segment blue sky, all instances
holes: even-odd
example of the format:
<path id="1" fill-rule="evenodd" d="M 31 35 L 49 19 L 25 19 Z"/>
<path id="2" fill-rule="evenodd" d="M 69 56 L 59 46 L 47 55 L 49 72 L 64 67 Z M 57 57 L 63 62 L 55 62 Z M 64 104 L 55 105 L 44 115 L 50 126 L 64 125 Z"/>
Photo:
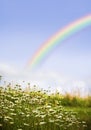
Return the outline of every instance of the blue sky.
<path id="1" fill-rule="evenodd" d="M 90 26 L 66 40 L 47 57 L 43 62 L 33 73 L 31 72 L 25 72 L 24 68 L 29 60 L 36 51 L 43 43 L 45 41 L 54 34 L 60 29 L 64 27 L 68 24 L 86 15 L 91 14 L 91 1 L 81 0 L 75 0 L 77 1 L 69 0 L 45 0 L 47 1 L 39 0 L 12 0 L 2 0 L 4 1 L 0 1 L 0 72 L 2 76 L 3 74 L 5 81 L 6 79 L 15 80 L 21 80 L 23 79 L 27 81 L 27 80 L 31 82 L 31 84 L 35 84 L 42 87 L 49 86 L 53 88 L 51 89 L 58 88 L 56 89 L 61 90 L 65 87 L 66 90 L 69 90 L 70 86 L 72 86 L 71 89 L 79 87 L 86 88 L 86 89 L 91 87 L 91 26 Z"/>

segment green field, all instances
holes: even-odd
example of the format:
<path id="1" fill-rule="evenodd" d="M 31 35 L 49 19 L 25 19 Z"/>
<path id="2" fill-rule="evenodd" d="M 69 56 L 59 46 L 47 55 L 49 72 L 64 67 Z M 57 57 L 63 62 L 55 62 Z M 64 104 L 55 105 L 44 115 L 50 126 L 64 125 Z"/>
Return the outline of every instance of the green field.
<path id="1" fill-rule="evenodd" d="M 45 91 L 39 91 L 36 89 L 34 90 L 24 91 L 18 86 L 17 86 L 13 88 L 10 86 L 5 87 L 7 88 L 0 87 L 0 130 L 67 130 L 91 130 L 91 97 L 89 96 L 85 98 L 78 97 L 69 95 L 70 94 L 62 95 L 57 92 L 53 94 L 49 94 Z"/>

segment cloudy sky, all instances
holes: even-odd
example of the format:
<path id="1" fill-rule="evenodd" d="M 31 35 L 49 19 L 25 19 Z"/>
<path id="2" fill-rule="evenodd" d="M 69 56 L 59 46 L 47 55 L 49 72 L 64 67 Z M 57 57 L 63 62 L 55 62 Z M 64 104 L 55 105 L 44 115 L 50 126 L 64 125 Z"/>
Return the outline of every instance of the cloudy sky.
<path id="1" fill-rule="evenodd" d="M 30 82 L 32 85 L 35 84 L 41 87 L 46 88 L 51 87 L 52 90 L 57 89 L 61 91 L 74 91 L 74 89 L 78 90 L 79 89 L 84 91 L 91 89 L 91 26 L 88 27 L 65 40 L 63 43 L 50 53 L 36 69 L 32 71 L 26 71 L 26 66 L 29 61 L 36 52 L 41 45 L 49 38 L 53 35 L 59 30 L 67 25 L 72 22 L 91 13 L 91 0 L 75 0 L 77 1 L 69 0 L 27 0 L 4 0 L 0 2 L 0 75 L 2 75 L 4 80 L 16 81 L 20 81 L 24 80 Z"/>

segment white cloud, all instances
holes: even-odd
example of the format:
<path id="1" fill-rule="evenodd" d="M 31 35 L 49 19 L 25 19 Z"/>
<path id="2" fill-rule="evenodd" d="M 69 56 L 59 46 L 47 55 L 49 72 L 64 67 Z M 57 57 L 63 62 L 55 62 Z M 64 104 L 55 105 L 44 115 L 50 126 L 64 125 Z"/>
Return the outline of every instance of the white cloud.
<path id="1" fill-rule="evenodd" d="M 87 88 L 88 82 L 90 87 L 91 83 L 90 81 L 89 83 L 86 79 L 85 81 L 83 80 L 74 79 L 71 77 L 69 77 L 54 71 L 45 70 L 39 71 L 39 70 L 35 72 L 28 72 L 24 70 L 18 70 L 17 68 L 10 65 L 4 64 L 5 63 L 0 63 L 0 75 L 6 76 L 5 77 L 6 79 L 11 81 L 19 82 L 21 83 L 23 81 L 32 83 L 31 84 L 31 86 L 36 85 L 40 87 L 40 88 L 47 89 L 50 87 L 51 90 L 53 91 L 57 90 L 61 92 L 66 92 L 75 93 L 79 92 L 83 95 L 87 94 L 88 92 L 88 86 Z"/>
<path id="2" fill-rule="evenodd" d="M 11 66 L 4 63 L 0 63 L 0 74 L 3 75 L 8 75 L 6 76 L 12 75 L 16 75 L 17 72 L 16 69 Z"/>

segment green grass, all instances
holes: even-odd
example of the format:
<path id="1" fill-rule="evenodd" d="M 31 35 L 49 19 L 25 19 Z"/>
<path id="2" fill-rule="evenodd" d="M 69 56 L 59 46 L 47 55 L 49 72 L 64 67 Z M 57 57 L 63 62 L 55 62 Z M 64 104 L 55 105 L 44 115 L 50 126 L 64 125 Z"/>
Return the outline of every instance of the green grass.
<path id="1" fill-rule="evenodd" d="M 64 96 L 58 93 L 52 94 L 49 95 L 47 92 L 39 91 L 35 89 L 27 92 L 22 90 L 19 86 L 17 86 L 13 88 L 9 86 L 4 89 L 3 87 L 0 87 L 0 130 L 66 130 L 64 129 L 71 130 L 90 130 L 91 128 L 90 119 L 91 121 L 91 112 L 90 101 L 91 101 L 90 97 L 82 99 L 83 98 L 76 97 L 72 97 L 70 94 L 68 100 L 68 95 L 66 95 Z M 76 98 L 75 99 L 75 100 L 72 99 Z"/>
<path id="2" fill-rule="evenodd" d="M 91 130 L 91 108 L 89 107 L 90 108 L 86 107 L 81 107 L 77 106 L 79 107 L 66 107 L 64 108 L 68 111 L 73 110 L 75 112 L 77 112 L 77 116 L 79 117 L 80 121 L 85 121 L 87 126 L 87 127 L 84 128 L 84 130 Z"/>
<path id="3" fill-rule="evenodd" d="M 69 94 L 67 94 L 62 98 L 61 102 L 63 106 L 66 106 L 79 107 L 77 106 L 82 107 L 87 107 L 91 108 L 91 96 L 83 97 L 77 96 L 73 96 Z"/>

